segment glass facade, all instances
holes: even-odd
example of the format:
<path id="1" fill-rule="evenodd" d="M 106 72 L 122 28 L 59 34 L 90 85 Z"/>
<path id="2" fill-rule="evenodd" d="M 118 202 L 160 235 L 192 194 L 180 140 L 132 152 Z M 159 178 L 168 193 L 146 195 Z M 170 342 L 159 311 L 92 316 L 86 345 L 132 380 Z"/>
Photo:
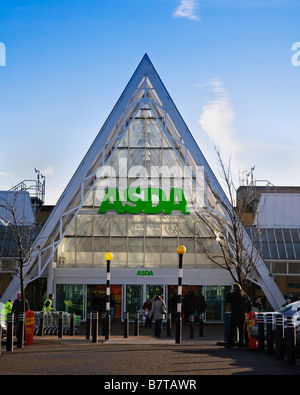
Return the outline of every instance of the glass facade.
<path id="1" fill-rule="evenodd" d="M 205 239 L 205 245 L 215 251 L 217 244 L 215 236 L 204 224 L 192 210 L 179 208 L 180 197 L 174 193 L 176 188 L 184 191 L 186 200 L 190 202 L 194 195 L 193 185 L 197 182 L 198 171 L 192 156 L 158 98 L 147 78 L 144 78 L 101 151 L 101 159 L 97 173 L 97 179 L 91 189 L 84 189 L 84 202 L 58 247 L 56 268 L 106 268 L 104 253 L 110 250 L 113 254 L 111 268 L 167 269 L 178 268 L 178 256 L 175 249 L 181 244 L 186 245 L 186 253 L 184 257 L 184 269 L 195 269 L 216 268 L 204 255 L 199 244 L 200 237 Z M 160 292 L 171 301 L 174 289 L 159 283 L 155 285 L 149 284 L 138 284 L 127 282 L 112 291 L 118 295 L 123 292 L 122 304 L 119 300 L 116 316 L 121 317 L 119 311 L 123 308 L 132 315 L 136 311 L 141 309 L 146 298 L 154 298 L 154 293 Z M 105 289 L 103 285 L 87 286 L 87 308 L 98 306 L 100 312 Z M 116 188 L 103 213 L 99 211 L 108 188 Z M 150 192 L 151 213 L 140 210 L 133 211 L 140 200 L 144 206 Z M 68 299 L 71 290 L 76 289 L 70 285 L 68 289 L 61 284 L 58 289 L 63 299 Z M 159 207 L 167 207 L 161 201 L 170 201 L 172 196 L 174 206 L 167 214 Z M 117 201 L 121 212 L 127 206 L 127 212 L 121 213 L 112 205 Z M 135 187 L 133 194 L 129 200 L 128 187 Z M 199 275 L 199 285 L 195 286 L 198 292 L 202 292 L 201 279 Z M 204 187 L 200 190 L 204 197 Z M 217 316 L 210 313 L 214 320 Z M 152 188 L 153 194 L 146 188 Z"/>

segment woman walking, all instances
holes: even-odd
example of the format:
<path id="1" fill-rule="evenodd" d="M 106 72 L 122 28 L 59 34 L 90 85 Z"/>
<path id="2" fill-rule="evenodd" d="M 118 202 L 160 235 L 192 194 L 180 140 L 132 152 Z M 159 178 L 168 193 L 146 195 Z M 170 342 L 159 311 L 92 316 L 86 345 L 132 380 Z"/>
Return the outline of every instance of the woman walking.
<path id="1" fill-rule="evenodd" d="M 165 303 L 161 297 L 162 296 L 156 296 L 155 300 L 152 304 L 150 314 L 151 319 L 153 317 L 155 321 L 155 334 L 156 338 L 161 336 L 162 325 L 162 321 L 166 312 L 166 307 Z"/>

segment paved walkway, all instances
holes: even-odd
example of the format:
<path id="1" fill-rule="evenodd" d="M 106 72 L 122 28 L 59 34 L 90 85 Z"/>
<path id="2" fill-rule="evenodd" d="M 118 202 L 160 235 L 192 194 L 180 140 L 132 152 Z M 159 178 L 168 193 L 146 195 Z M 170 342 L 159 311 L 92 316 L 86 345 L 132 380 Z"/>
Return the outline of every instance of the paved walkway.
<path id="1" fill-rule="evenodd" d="M 100 375 L 99 385 L 104 387 L 112 378 L 121 381 L 139 377 L 140 386 L 149 385 L 149 378 L 157 375 L 156 379 L 181 376 L 188 376 L 200 383 L 199 376 L 224 375 L 300 375 L 300 360 L 297 360 L 296 366 L 288 366 L 286 359 L 280 361 L 276 360 L 276 355 L 269 355 L 265 352 L 244 348 L 240 349 L 236 348 L 230 349 L 224 348 L 223 342 L 224 336 L 223 325 L 214 325 L 204 324 L 204 337 L 199 337 L 195 330 L 194 339 L 189 339 L 189 326 L 184 327 L 181 344 L 175 344 L 174 338 L 167 338 L 165 331 L 162 338 L 154 338 L 153 333 L 154 328 L 140 328 L 140 337 L 135 337 L 131 328 L 130 337 L 125 340 L 120 332 L 122 327 L 112 326 L 111 337 L 108 341 L 100 334 L 98 343 L 92 343 L 91 339 L 87 340 L 81 330 L 80 334 L 72 337 L 65 334 L 61 340 L 56 336 L 34 337 L 34 346 L 26 346 L 22 349 L 14 348 L 13 352 L 4 351 L 0 357 L 0 375 Z"/>

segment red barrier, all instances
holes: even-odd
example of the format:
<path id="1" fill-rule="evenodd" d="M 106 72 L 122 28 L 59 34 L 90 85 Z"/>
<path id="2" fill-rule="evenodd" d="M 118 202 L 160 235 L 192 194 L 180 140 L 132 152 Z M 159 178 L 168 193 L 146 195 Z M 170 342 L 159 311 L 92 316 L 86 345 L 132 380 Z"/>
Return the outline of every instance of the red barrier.
<path id="1" fill-rule="evenodd" d="M 251 326 L 252 328 L 255 324 L 255 318 L 256 314 L 255 312 L 252 312 L 248 313 L 248 329 L 249 347 L 251 349 L 257 349 L 258 347 L 258 340 L 252 337 L 251 336 Z"/>
<path id="2" fill-rule="evenodd" d="M 34 327 L 34 311 L 30 311 L 30 310 L 26 312 L 25 329 L 25 345 L 33 345 Z"/>

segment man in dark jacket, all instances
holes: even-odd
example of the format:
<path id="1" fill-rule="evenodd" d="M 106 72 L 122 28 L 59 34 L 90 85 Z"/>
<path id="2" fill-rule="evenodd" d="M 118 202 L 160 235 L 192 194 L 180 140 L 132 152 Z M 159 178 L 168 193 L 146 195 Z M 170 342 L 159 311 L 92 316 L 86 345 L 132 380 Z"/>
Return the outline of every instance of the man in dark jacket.
<path id="1" fill-rule="evenodd" d="M 243 338 L 245 323 L 246 314 L 251 311 L 252 304 L 250 299 L 248 295 L 244 292 L 242 290 L 240 285 L 236 283 L 233 286 L 230 293 L 226 296 L 226 302 L 231 303 L 231 314 L 229 335 L 228 342 L 228 347 L 233 347 L 236 328 L 238 328 L 239 334 L 239 339 L 238 346 L 242 348 L 243 342 Z"/>

